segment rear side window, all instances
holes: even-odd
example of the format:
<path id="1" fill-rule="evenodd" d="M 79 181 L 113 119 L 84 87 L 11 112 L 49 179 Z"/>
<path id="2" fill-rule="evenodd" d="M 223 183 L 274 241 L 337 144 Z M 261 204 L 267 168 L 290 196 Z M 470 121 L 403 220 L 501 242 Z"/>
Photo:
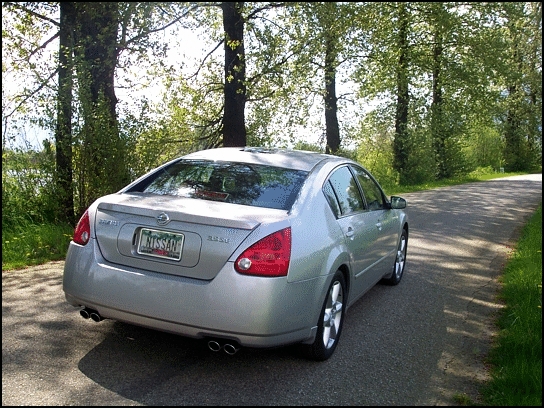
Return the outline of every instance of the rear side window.
<path id="1" fill-rule="evenodd" d="M 335 193 L 334 194 L 334 190 L 332 187 L 330 180 L 329 180 L 324 184 L 323 189 L 323 191 L 335 216 L 338 217 L 341 215 L 338 200 Z"/>
<path id="2" fill-rule="evenodd" d="M 225 202 L 260 207 L 289 210 L 293 204 L 308 173 L 305 171 L 288 169 L 270 166 L 241 163 L 222 162 L 201 160 L 186 160 L 182 159 L 149 176 L 127 191 L 153 194 L 168 195 Z"/>

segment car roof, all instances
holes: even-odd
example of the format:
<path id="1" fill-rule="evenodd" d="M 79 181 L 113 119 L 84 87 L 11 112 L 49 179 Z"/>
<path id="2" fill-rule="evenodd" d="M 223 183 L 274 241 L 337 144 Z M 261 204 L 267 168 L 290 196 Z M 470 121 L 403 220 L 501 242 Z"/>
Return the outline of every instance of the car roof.
<path id="1" fill-rule="evenodd" d="M 275 148 L 251 147 L 221 147 L 196 152 L 183 156 L 184 159 L 199 160 L 207 160 L 237 162 L 268 165 L 299 170 L 309 171 L 319 163 L 324 160 L 336 160 L 341 161 L 345 159 L 332 155 L 315 152 L 291 149 Z"/>

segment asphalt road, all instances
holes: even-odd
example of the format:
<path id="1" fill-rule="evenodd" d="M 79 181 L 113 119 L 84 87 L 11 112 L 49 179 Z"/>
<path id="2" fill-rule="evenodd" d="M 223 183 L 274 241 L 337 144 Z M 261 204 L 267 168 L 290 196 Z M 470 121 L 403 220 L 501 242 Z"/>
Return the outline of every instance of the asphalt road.
<path id="1" fill-rule="evenodd" d="M 62 287 L 63 261 L 26 269 L 2 272 L 2 405 L 342 405 L 456 405 L 452 396 L 463 393 L 476 400 L 478 385 L 487 378 L 483 360 L 494 332 L 491 316 L 502 307 L 495 297 L 498 286 L 497 279 L 513 242 L 518 238 L 521 228 L 542 200 L 542 176 L 532 175 L 470 184 L 405 195 L 411 224 L 407 263 L 403 281 L 396 287 L 376 286 L 347 311 L 342 337 L 333 358 L 321 363 L 307 361 L 300 356 L 296 347 L 269 349 L 242 349 L 234 356 L 210 351 L 203 342 L 107 320 L 100 323 L 82 319 L 77 310 L 65 302 Z"/>

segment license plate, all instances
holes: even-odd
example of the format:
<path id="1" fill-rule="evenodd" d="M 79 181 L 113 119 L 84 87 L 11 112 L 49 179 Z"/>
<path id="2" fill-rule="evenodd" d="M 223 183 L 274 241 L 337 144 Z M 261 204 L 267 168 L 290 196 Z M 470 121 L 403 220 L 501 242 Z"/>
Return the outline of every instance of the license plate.
<path id="1" fill-rule="evenodd" d="M 184 241 L 184 235 L 180 234 L 144 228 L 141 230 L 139 243 L 137 251 L 139 254 L 180 261 L 179 260 L 181 259 L 182 249 Z"/>

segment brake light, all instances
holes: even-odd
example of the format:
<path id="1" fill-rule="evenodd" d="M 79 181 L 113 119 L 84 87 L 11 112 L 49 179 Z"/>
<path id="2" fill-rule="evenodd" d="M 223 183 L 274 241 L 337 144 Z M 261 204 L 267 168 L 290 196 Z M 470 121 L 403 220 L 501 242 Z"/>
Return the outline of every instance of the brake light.
<path id="1" fill-rule="evenodd" d="M 76 244 L 85 245 L 89 242 L 90 234 L 90 224 L 89 217 L 87 209 L 83 215 L 82 215 L 75 228 L 73 240 Z"/>
<path id="2" fill-rule="evenodd" d="M 271 277 L 287 276 L 291 252 L 291 228 L 288 227 L 265 237 L 246 249 L 237 259 L 234 266 L 236 271 L 242 274 Z"/>

